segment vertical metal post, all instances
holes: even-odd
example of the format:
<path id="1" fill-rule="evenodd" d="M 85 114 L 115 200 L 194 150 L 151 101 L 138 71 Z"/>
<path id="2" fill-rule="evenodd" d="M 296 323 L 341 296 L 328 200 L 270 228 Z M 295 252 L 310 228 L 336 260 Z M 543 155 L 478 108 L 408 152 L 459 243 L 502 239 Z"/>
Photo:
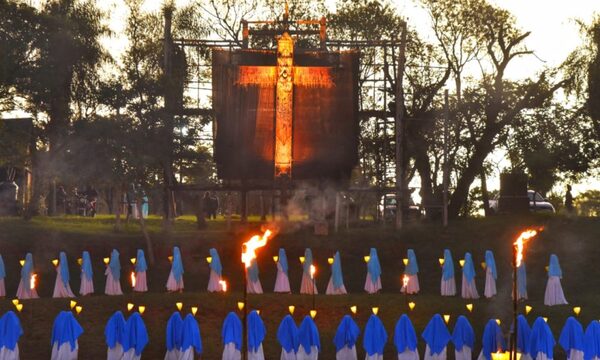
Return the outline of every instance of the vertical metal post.
<path id="1" fill-rule="evenodd" d="M 517 248 L 513 243 L 512 252 L 513 282 L 513 323 L 512 330 L 510 338 L 510 360 L 517 360 L 517 343 L 516 345 L 518 328 L 517 324 L 518 310 L 518 283 L 517 252 Z"/>
<path id="2" fill-rule="evenodd" d="M 449 169 L 448 156 L 449 124 L 449 97 L 447 88 L 444 92 L 444 130 L 443 161 L 443 177 L 442 181 L 443 185 L 443 226 L 447 228 L 448 222 L 448 203 Z"/>
<path id="3" fill-rule="evenodd" d="M 404 197 L 405 179 L 404 156 L 404 102 L 403 81 L 405 62 L 405 52 L 407 32 L 407 24 L 403 20 L 402 27 L 400 49 L 396 82 L 396 115 L 395 119 L 396 161 L 395 175 L 396 185 L 396 206 L 395 229 L 401 229 L 403 225 L 403 211 Z"/>
<path id="4" fill-rule="evenodd" d="M 243 331 L 242 338 L 243 336 L 242 343 L 242 360 L 248 360 L 248 340 L 247 317 L 248 311 L 247 290 L 248 274 L 248 270 L 244 263 L 244 285 L 243 300 L 244 304 L 243 311 Z M 243 252 L 247 252 L 245 248 L 243 248 Z"/>

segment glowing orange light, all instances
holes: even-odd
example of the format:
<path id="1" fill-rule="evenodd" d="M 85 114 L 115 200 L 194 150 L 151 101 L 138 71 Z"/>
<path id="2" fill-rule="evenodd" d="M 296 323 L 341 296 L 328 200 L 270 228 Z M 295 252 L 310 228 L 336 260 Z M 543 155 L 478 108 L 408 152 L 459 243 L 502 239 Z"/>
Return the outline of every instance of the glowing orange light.
<path id="1" fill-rule="evenodd" d="M 406 289 L 409 283 L 409 277 L 406 275 L 404 275 L 402 280 L 403 282 L 403 287 Z"/>
<path id="2" fill-rule="evenodd" d="M 241 260 L 245 265 L 246 268 L 249 268 L 251 266 L 252 260 L 256 259 L 256 249 L 266 246 L 268 240 L 272 233 L 269 229 L 266 229 L 262 236 L 256 235 L 252 236 L 251 239 L 243 244 L 243 249 L 246 249 L 242 253 Z"/>
<path id="3" fill-rule="evenodd" d="M 314 275 L 316 274 L 316 267 L 313 265 L 311 265 L 310 268 L 310 273 L 311 279 L 314 279 Z"/>
<path id="4" fill-rule="evenodd" d="M 223 280 L 220 280 L 219 283 L 224 293 L 225 292 L 227 291 L 227 282 Z"/>
<path id="5" fill-rule="evenodd" d="M 516 262 L 517 267 L 521 266 L 522 261 L 524 257 L 523 255 L 524 245 L 527 241 L 534 237 L 538 234 L 538 230 L 532 229 L 527 229 L 520 234 L 517 240 L 514 244 L 515 245 L 517 249 L 517 253 Z"/>
<path id="6" fill-rule="evenodd" d="M 132 271 L 130 275 L 130 279 L 132 287 L 135 287 L 136 285 L 136 279 L 135 272 Z"/>
<path id="7" fill-rule="evenodd" d="M 277 49 L 277 75 L 278 73 L 276 92 L 276 113 L 275 136 L 275 152 L 274 156 L 275 170 L 275 177 L 291 176 L 292 161 L 293 97 L 293 64 L 294 40 L 286 31 L 278 40 Z"/>
<path id="8" fill-rule="evenodd" d="M 30 289 L 33 290 L 36 288 L 37 274 L 32 274 L 30 278 Z"/>

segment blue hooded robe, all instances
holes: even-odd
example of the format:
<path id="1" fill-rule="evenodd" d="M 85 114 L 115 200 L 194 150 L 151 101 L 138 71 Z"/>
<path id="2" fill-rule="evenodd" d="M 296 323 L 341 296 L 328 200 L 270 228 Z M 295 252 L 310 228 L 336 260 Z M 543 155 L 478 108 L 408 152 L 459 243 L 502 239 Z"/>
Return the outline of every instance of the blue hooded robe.
<path id="1" fill-rule="evenodd" d="M 5 348 L 9 350 L 14 351 L 17 345 L 20 338 L 23 334 L 23 330 L 19 319 L 16 314 L 12 311 L 7 311 L 0 319 L 0 348 Z"/>
<path id="2" fill-rule="evenodd" d="M 278 329 L 277 334 L 277 338 L 282 348 L 288 353 L 293 351 L 294 353 L 297 352 L 299 344 L 298 333 L 298 329 L 293 319 L 290 315 L 286 315 L 281 322 Z"/>
<path id="3" fill-rule="evenodd" d="M 248 350 L 251 352 L 257 352 L 265 338 L 266 333 L 266 329 L 263 321 L 257 311 L 253 310 L 248 315 L 247 320 L 248 342 Z"/>
<path id="4" fill-rule="evenodd" d="M 123 345 L 125 332 L 125 325 L 126 323 L 123 315 L 121 311 L 116 311 L 109 319 L 105 327 L 105 340 L 108 348 L 114 348 L 118 344 Z"/>
<path id="5" fill-rule="evenodd" d="M 372 282 L 374 283 L 380 278 L 381 272 L 381 268 L 380 263 L 378 257 L 377 251 L 375 248 L 371 248 L 370 251 L 370 258 L 367 264 L 368 272 L 370 274 Z"/>
<path id="6" fill-rule="evenodd" d="M 135 355 L 140 356 L 145 348 L 149 341 L 147 330 L 144 322 L 139 312 L 134 312 L 126 321 L 125 329 L 125 333 L 123 345 L 124 353 L 134 348 Z"/>
<path id="7" fill-rule="evenodd" d="M 88 251 L 83 251 L 82 258 L 82 275 L 86 277 L 87 280 L 91 281 L 93 278 L 93 271 L 92 266 L 91 259 L 90 255 Z"/>
<path id="8" fill-rule="evenodd" d="M 333 342 L 334 342 L 336 348 L 336 352 L 339 351 L 345 347 L 351 349 L 355 346 L 357 341 L 360 334 L 360 330 L 350 315 L 345 315 L 338 326 Z"/>
<path id="9" fill-rule="evenodd" d="M 298 333 L 298 339 L 299 345 L 302 345 L 306 353 L 306 354 L 310 354 L 312 350 L 312 346 L 315 346 L 319 352 L 321 348 L 320 343 L 319 332 L 313 320 L 310 316 L 305 316 L 299 328 Z"/>
<path id="10" fill-rule="evenodd" d="M 571 350 L 575 350 L 579 351 L 584 352 L 585 349 L 584 344 L 584 333 L 582 325 L 573 317 L 569 317 L 566 321 L 559 338 L 559 343 L 567 355 L 569 357 Z"/>
<path id="11" fill-rule="evenodd" d="M 490 319 L 487 323 L 484 329 L 482 340 L 482 354 L 486 360 L 491 360 L 491 354 L 499 351 L 503 352 L 506 348 L 504 336 L 500 327 L 495 319 Z"/>
<path id="12" fill-rule="evenodd" d="M 530 338 L 529 347 L 529 353 L 534 360 L 537 357 L 538 353 L 542 353 L 546 355 L 549 359 L 553 359 L 553 349 L 556 343 L 552 333 L 548 325 L 544 319 L 540 317 L 538 317 L 533 324 Z"/>
<path id="13" fill-rule="evenodd" d="M 222 274 L 222 266 L 220 258 L 218 253 L 216 249 L 212 247 L 209 251 L 211 258 L 210 269 L 218 275 L 221 276 Z"/>
<path id="14" fill-rule="evenodd" d="M 430 355 L 440 354 L 446 347 L 451 338 L 451 336 L 440 314 L 435 314 L 430 321 L 422 334 L 422 338 L 424 339 L 430 350 Z"/>
<path id="15" fill-rule="evenodd" d="M 474 331 L 469 321 L 465 316 L 461 315 L 458 318 L 453 330 L 452 337 L 452 341 L 457 351 L 462 351 L 465 346 L 473 350 L 475 341 L 475 336 Z"/>
<path id="16" fill-rule="evenodd" d="M 183 322 L 182 334 L 181 343 L 181 351 L 184 352 L 188 350 L 191 346 L 195 350 L 196 354 L 201 354 L 203 350 L 200 330 L 198 322 L 192 314 L 187 314 Z"/>
<path id="17" fill-rule="evenodd" d="M 222 339 L 224 346 L 230 343 L 234 343 L 236 349 L 241 351 L 242 343 L 242 322 L 235 312 L 230 312 L 226 317 L 223 323 L 222 328 Z"/>
<path id="18" fill-rule="evenodd" d="M 419 271 L 417 260 L 415 253 L 413 249 L 409 249 L 408 248 L 407 253 L 408 262 L 405 268 L 405 274 L 410 275 L 417 275 Z"/>
<path id="19" fill-rule="evenodd" d="M 376 354 L 383 355 L 385 345 L 387 341 L 388 336 L 383 324 L 379 318 L 376 315 L 372 314 L 369 319 L 365 327 L 364 335 L 363 340 L 363 347 L 366 352 L 368 356 L 372 356 Z"/>
<path id="20" fill-rule="evenodd" d="M 398 354 L 402 353 L 406 351 L 417 351 L 417 336 L 415 330 L 411 321 L 409 317 L 405 314 L 403 314 L 398 321 L 395 326 L 394 337 L 394 344 Z"/>

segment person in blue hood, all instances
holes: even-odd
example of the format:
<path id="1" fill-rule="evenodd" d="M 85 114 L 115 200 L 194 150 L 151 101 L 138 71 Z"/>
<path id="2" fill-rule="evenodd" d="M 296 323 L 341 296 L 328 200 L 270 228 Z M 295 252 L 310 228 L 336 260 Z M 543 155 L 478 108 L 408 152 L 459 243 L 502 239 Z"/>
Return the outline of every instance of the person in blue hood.
<path id="1" fill-rule="evenodd" d="M 52 331 L 51 342 L 52 347 L 51 356 L 51 360 L 73 360 L 78 358 L 78 339 L 84 331 L 70 311 L 62 311 L 55 319 Z"/>
<path id="2" fill-rule="evenodd" d="M 277 274 L 274 289 L 274 293 L 291 293 L 291 290 L 289 281 L 288 270 L 288 262 L 286 253 L 284 249 L 280 247 L 277 259 Z"/>
<path id="3" fill-rule="evenodd" d="M 278 329 L 277 334 L 277 339 L 279 343 L 282 348 L 280 359 L 283 360 L 296 360 L 296 353 L 298 350 L 299 344 L 298 333 L 298 329 L 291 315 L 286 315 L 281 322 Z"/>
<path id="4" fill-rule="evenodd" d="M 0 358 L 7 360 L 19 360 L 19 348 L 18 343 L 20 338 L 23 334 L 23 330 L 19 319 L 13 311 L 7 311 L 0 319 Z"/>
<path id="5" fill-rule="evenodd" d="M 372 314 L 366 324 L 363 337 L 363 348 L 366 353 L 365 360 L 381 360 L 383 356 L 385 346 L 388 336 L 381 320 L 374 314 Z"/>
<path id="6" fill-rule="evenodd" d="M 504 352 L 506 349 L 506 343 L 501 329 L 496 319 L 490 319 L 487 323 L 484 329 L 482 340 L 482 349 L 480 354 L 477 360 L 492 360 L 491 354 L 498 352 Z"/>
<path id="7" fill-rule="evenodd" d="M 299 344 L 296 358 L 299 360 L 317 360 L 321 349 L 320 342 L 319 332 L 313 320 L 310 316 L 305 316 L 298 330 L 298 340 Z"/>
<path id="8" fill-rule="evenodd" d="M 202 342 L 199 324 L 195 318 L 192 314 L 187 314 L 183 322 L 183 325 L 181 341 L 181 352 L 180 356 L 177 360 L 194 360 L 196 355 L 201 355 L 203 351 Z"/>
<path id="9" fill-rule="evenodd" d="M 168 292 L 175 292 L 177 291 L 182 292 L 184 288 L 184 284 L 183 277 L 184 271 L 181 254 L 179 247 L 175 246 L 173 249 L 172 262 L 171 270 L 169 274 L 166 286 Z"/>
<path id="10" fill-rule="evenodd" d="M 474 346 L 475 340 L 475 336 L 474 331 L 471 325 L 468 320 L 465 316 L 461 315 L 458 318 L 453 330 L 452 337 L 452 341 L 454 345 L 455 349 L 455 360 L 472 360 L 472 353 Z"/>
<path id="11" fill-rule="evenodd" d="M 305 249 L 303 267 L 303 272 L 301 282 L 300 293 L 303 294 L 310 294 L 308 295 L 318 294 L 318 290 L 313 279 L 311 275 L 311 265 L 313 265 L 313 257 L 311 248 Z"/>
<path id="12" fill-rule="evenodd" d="M 120 282 L 121 269 L 119 257 L 119 252 L 113 248 L 109 262 L 107 265 L 105 272 L 106 277 L 105 292 L 106 295 L 123 295 Z"/>
<path id="13" fill-rule="evenodd" d="M 440 314 L 435 314 L 430 321 L 423 332 L 422 337 L 426 344 L 426 348 L 424 356 L 424 360 L 447 360 L 447 343 L 451 340 L 451 336 Z"/>
<path id="14" fill-rule="evenodd" d="M 585 331 L 584 338 L 584 360 L 596 360 L 600 359 L 600 322 L 596 320 L 592 320 L 587 327 Z"/>
<path id="15" fill-rule="evenodd" d="M 417 294 L 420 290 L 418 275 L 419 271 L 417 260 L 415 253 L 413 249 L 407 249 L 407 263 L 405 266 L 404 276 L 405 274 L 408 278 L 408 284 L 406 288 L 403 286 L 401 290 L 402 293 L 413 294 Z"/>
<path id="16" fill-rule="evenodd" d="M 223 269 L 219 254 L 215 248 L 211 248 L 209 251 L 210 257 L 210 261 L 209 266 L 210 270 L 208 286 L 208 292 L 221 292 L 226 291 L 221 284 L 223 271 Z"/>
<path id="17" fill-rule="evenodd" d="M 6 296 L 5 283 L 5 279 L 6 275 L 4 262 L 2 257 L 0 254 L 0 297 L 4 297 Z"/>
<path id="18" fill-rule="evenodd" d="M 147 330 L 144 322 L 139 312 L 133 312 L 126 321 L 125 328 L 125 332 L 123 340 L 123 347 L 124 351 L 123 360 L 137 360 L 141 359 L 142 352 L 147 345 L 149 341 Z"/>
<path id="19" fill-rule="evenodd" d="M 110 317 L 106 325 L 105 330 L 105 339 L 107 346 L 107 360 L 121 360 L 124 352 L 123 347 L 124 338 L 125 334 L 125 325 L 126 323 L 123 315 L 121 311 L 117 311 Z"/>
<path id="20" fill-rule="evenodd" d="M 561 279 L 563 275 L 559 262 L 558 258 L 554 253 L 550 257 L 550 261 L 548 269 L 548 279 L 546 289 L 545 291 L 544 304 L 549 306 L 560 305 L 564 305 L 568 303 L 563 292 L 561 283 Z"/>
<path id="21" fill-rule="evenodd" d="M 183 320 L 179 312 L 175 311 L 170 317 L 167 323 L 166 332 L 166 347 L 167 351 L 165 355 L 164 360 L 179 360 L 181 353 L 182 344 L 183 328 Z"/>
<path id="22" fill-rule="evenodd" d="M 478 292 L 476 287 L 475 276 L 476 275 L 473 261 L 472 256 L 468 251 L 465 255 L 463 267 L 462 286 L 461 292 L 462 298 L 467 299 L 478 299 L 479 297 Z"/>
<path id="23" fill-rule="evenodd" d="M 371 248 L 367 263 L 367 274 L 364 288 L 367 293 L 372 294 L 377 293 L 382 288 L 381 283 L 381 267 L 378 256 L 376 248 Z"/>
<path id="24" fill-rule="evenodd" d="M 396 324 L 395 328 L 393 341 L 398 355 L 398 360 L 419 360 L 419 352 L 417 347 L 418 343 L 416 332 L 410 319 L 406 314 L 403 314 Z"/>
<path id="25" fill-rule="evenodd" d="M 224 347 L 223 350 L 222 360 L 239 360 L 241 357 L 243 329 L 242 322 L 236 313 L 230 312 L 225 319 L 222 326 L 222 342 Z"/>
<path id="26" fill-rule="evenodd" d="M 133 287 L 133 291 L 138 292 L 148 292 L 147 281 L 147 271 L 148 267 L 146 261 L 144 252 L 142 249 L 138 249 L 136 254 L 135 271 L 135 286 Z"/>
<path id="27" fill-rule="evenodd" d="M 491 298 L 497 294 L 496 284 L 497 276 L 497 271 L 495 259 L 492 251 L 488 250 L 485 253 L 485 263 L 486 276 L 484 294 L 485 298 Z"/>
<path id="28" fill-rule="evenodd" d="M 81 267 L 81 277 L 80 275 L 81 280 L 79 294 L 83 296 L 89 295 L 94 293 L 93 274 L 92 264 L 90 255 L 88 251 L 83 251 L 82 256 L 80 263 Z"/>
<path id="29" fill-rule="evenodd" d="M 537 359 L 549 360 L 553 360 L 553 350 L 556 343 L 552 333 L 546 321 L 542 318 L 538 317 L 533 324 L 529 344 L 529 354 L 532 359 L 539 360 Z"/>
<path id="30" fill-rule="evenodd" d="M 266 333 L 266 329 L 264 324 L 259 314 L 255 309 L 248 314 L 247 320 L 248 342 L 248 360 L 264 360 L 265 358 L 262 344 L 265 338 Z"/>
<path id="31" fill-rule="evenodd" d="M 520 266 L 517 269 L 517 299 L 520 300 L 526 300 L 528 299 L 527 288 L 527 274 L 525 262 L 523 259 Z"/>
<path id="32" fill-rule="evenodd" d="M 259 274 L 259 269 L 258 265 L 257 258 L 251 259 L 250 266 L 246 269 L 247 273 L 247 290 L 249 294 L 262 294 L 263 292 L 262 285 L 260 281 Z"/>
<path id="33" fill-rule="evenodd" d="M 347 294 L 343 279 L 343 275 L 342 271 L 341 260 L 339 250 L 333 258 L 333 262 L 331 265 L 331 277 L 326 290 L 326 295 L 340 295 Z"/>
<path id="34" fill-rule="evenodd" d="M 356 343 L 360 334 L 360 329 L 350 315 L 345 315 L 338 326 L 333 342 L 336 348 L 336 360 L 357 360 Z"/>
<path id="35" fill-rule="evenodd" d="M 53 298 L 70 298 L 75 297 L 72 291 L 69 283 L 70 279 L 70 275 L 68 265 L 67 257 L 65 252 L 60 252 L 58 265 L 56 266 L 56 270 L 57 274 L 53 294 Z"/>
<path id="36" fill-rule="evenodd" d="M 585 347 L 584 344 L 584 333 L 582 325 L 573 317 L 568 317 L 559 337 L 559 343 L 567 356 L 567 360 L 583 360 Z"/>
<path id="37" fill-rule="evenodd" d="M 21 269 L 21 276 L 16 295 L 18 299 L 35 299 L 39 298 L 36 288 L 31 286 L 32 282 L 34 282 L 35 275 L 34 272 L 33 258 L 31 253 L 27 253 Z"/>
<path id="38" fill-rule="evenodd" d="M 451 252 L 449 249 L 445 249 L 444 252 L 443 262 L 441 264 L 442 268 L 441 291 L 441 296 L 456 296 L 456 285 L 454 268 L 454 264 Z"/>
<path id="39" fill-rule="evenodd" d="M 521 360 L 532 360 L 529 354 L 529 342 L 531 334 L 531 329 L 528 323 L 526 318 L 522 315 L 518 315 L 517 320 L 517 351 L 522 354 Z"/>

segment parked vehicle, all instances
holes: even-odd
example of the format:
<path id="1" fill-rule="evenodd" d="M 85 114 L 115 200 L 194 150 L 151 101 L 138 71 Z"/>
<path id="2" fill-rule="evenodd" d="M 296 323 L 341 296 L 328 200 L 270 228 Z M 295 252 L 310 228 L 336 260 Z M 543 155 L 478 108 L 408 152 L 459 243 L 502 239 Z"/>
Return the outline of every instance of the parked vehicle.
<path id="1" fill-rule="evenodd" d="M 542 195 L 537 192 L 533 190 L 528 190 L 527 193 L 529 200 L 529 208 L 530 212 L 544 212 L 555 213 L 555 209 L 553 205 L 545 199 Z M 489 201 L 489 205 L 490 209 L 493 214 L 498 214 L 499 199 L 497 198 Z"/>
<path id="2" fill-rule="evenodd" d="M 389 193 L 381 197 L 378 206 L 378 210 L 381 217 L 386 220 L 391 220 L 395 218 L 396 210 L 396 197 L 394 193 Z M 422 216 L 422 212 L 419 206 L 415 204 L 411 197 L 409 200 L 408 213 L 408 219 L 417 219 Z"/>

